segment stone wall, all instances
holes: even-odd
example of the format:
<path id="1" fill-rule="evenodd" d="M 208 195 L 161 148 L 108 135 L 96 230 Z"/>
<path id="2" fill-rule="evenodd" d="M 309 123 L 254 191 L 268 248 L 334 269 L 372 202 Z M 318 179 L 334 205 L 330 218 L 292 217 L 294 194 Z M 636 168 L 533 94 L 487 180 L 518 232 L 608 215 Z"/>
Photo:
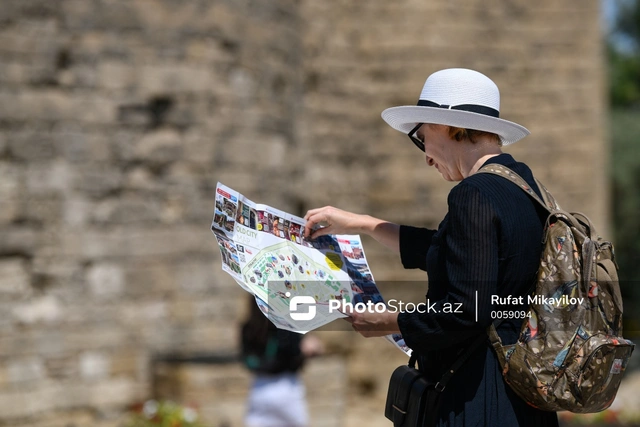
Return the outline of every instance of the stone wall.
<path id="1" fill-rule="evenodd" d="M 315 142 L 304 145 L 308 178 L 300 185 L 313 197 L 312 204 L 331 204 L 360 211 L 375 212 L 385 218 L 436 227 L 446 211 L 446 196 L 451 186 L 443 183 L 440 174 L 426 169 L 424 159 L 405 136 L 389 127 L 380 117 L 380 111 L 391 106 L 416 104 L 426 76 L 442 68 L 459 67 L 476 69 L 490 76 L 501 89 L 501 117 L 522 124 L 531 131 L 530 137 L 504 150 L 530 165 L 536 174 L 568 209 L 586 212 L 604 232 L 608 222 L 606 118 L 604 91 L 604 72 L 598 2 L 558 2 L 546 0 L 532 4 L 520 1 L 447 1 L 357 2 L 346 0 L 326 2 L 304 2 L 302 11 L 306 22 L 303 66 L 305 73 L 304 106 L 300 129 L 301 140 Z M 588 197 L 592 190 L 597 197 Z"/>
<path id="2" fill-rule="evenodd" d="M 449 187 L 404 136 L 388 127 L 378 116 L 385 107 L 415 103 L 426 75 L 444 67 L 471 67 L 490 75 L 501 88 L 503 117 L 527 126 L 533 135 L 506 150 L 528 163 L 568 209 L 586 212 L 605 232 L 608 216 L 604 80 L 598 1 L 436 0 L 432 1 L 332 0 L 2 0 L 0 18 L 0 426 L 116 426 L 127 406 L 157 394 L 151 361 L 160 356 L 231 355 L 237 351 L 237 327 L 245 312 L 245 295 L 220 268 L 219 252 L 209 229 L 216 181 L 221 181 L 251 198 L 301 215 L 310 207 L 328 204 L 419 225 L 436 226 L 445 211 Z M 389 373 L 405 357 L 382 340 L 366 340 L 352 333 L 327 331 L 320 334 L 344 365 L 347 379 L 336 392 L 348 397 L 342 425 L 383 424 L 381 405 Z M 424 280 L 423 274 L 402 271 L 396 256 L 365 240 L 367 254 L 377 280 Z M 331 399 L 311 387 L 310 392 L 320 407 Z M 239 383 L 234 395 L 239 409 L 246 383 Z M 330 357 L 317 362 L 320 372 L 336 360 Z M 215 366 L 201 378 L 214 378 L 220 368 Z M 425 283 L 416 285 L 415 298 L 425 293 Z M 211 382 L 203 388 L 219 393 Z"/>
<path id="3" fill-rule="evenodd" d="M 218 178 L 250 194 L 263 187 L 265 199 L 281 205 L 285 174 L 279 174 L 284 154 L 293 141 L 291 112 L 297 99 L 297 45 L 298 21 L 293 1 L 250 2 L 246 1 L 18 1 L 4 1 L 0 13 L 0 158 L 1 229 L 0 257 L 0 419 L 12 426 L 52 417 L 57 413 L 81 409 L 93 414 L 91 425 L 110 423 L 123 408 L 152 395 L 150 362 L 157 354 L 233 353 L 236 349 L 237 325 L 245 307 L 244 293 L 221 271 L 218 250 L 209 226 L 213 212 L 213 194 Z M 259 153 L 267 146 L 273 155 Z"/>

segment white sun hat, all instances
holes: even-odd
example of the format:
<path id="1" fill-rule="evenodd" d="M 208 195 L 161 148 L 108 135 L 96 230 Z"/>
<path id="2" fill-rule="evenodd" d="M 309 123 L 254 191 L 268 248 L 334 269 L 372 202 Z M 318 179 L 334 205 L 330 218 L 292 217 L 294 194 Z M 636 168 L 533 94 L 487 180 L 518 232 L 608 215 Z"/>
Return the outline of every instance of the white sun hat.
<path id="1" fill-rule="evenodd" d="M 499 90 L 496 84 L 486 76 L 476 71 L 458 68 L 440 70 L 432 74 L 427 78 L 416 106 L 401 106 L 389 108 L 382 112 L 382 117 L 392 128 L 407 134 L 420 123 L 442 124 L 461 128 L 479 130 L 498 134 L 503 145 L 509 145 L 527 136 L 530 132 L 524 127 L 516 123 L 499 118 L 500 102 Z"/>

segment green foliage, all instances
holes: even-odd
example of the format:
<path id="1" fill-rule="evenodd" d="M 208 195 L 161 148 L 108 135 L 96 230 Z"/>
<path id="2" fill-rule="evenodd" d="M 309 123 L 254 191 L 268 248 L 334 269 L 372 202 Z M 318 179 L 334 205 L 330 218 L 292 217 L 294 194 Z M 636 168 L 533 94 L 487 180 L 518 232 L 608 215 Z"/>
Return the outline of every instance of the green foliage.
<path id="1" fill-rule="evenodd" d="M 609 44 L 608 50 L 610 89 L 610 98 L 612 106 L 620 108 L 638 106 L 640 106 L 640 56 L 632 55 L 618 51 Z"/>
<path id="2" fill-rule="evenodd" d="M 619 108 L 630 107 L 640 107 L 640 0 L 617 1 L 618 9 L 616 16 L 615 25 L 607 43 L 609 66 L 610 98 L 612 106 Z"/>
<path id="3" fill-rule="evenodd" d="M 617 14 L 616 31 L 619 34 L 629 39 L 637 55 L 640 44 L 640 4 L 637 0 L 625 1 L 618 2 L 619 9 Z"/>
<path id="4" fill-rule="evenodd" d="M 195 410 L 188 407 L 184 407 L 169 401 L 160 401 L 150 400 L 142 404 L 137 406 L 131 413 L 128 420 L 125 425 L 127 427 L 205 427 L 198 420 L 197 414 Z"/>
<path id="5" fill-rule="evenodd" d="M 612 174 L 614 240 L 617 259 L 620 269 L 619 273 L 623 295 L 625 296 L 625 327 L 628 331 L 640 333 L 640 307 L 640 239 L 640 0 L 620 0 L 616 2 L 618 9 L 614 28 L 608 40 L 609 80 L 611 106 Z"/>
<path id="6" fill-rule="evenodd" d="M 640 252 L 640 128 L 639 111 L 614 109 L 611 114 L 612 152 L 611 158 L 612 162 L 613 211 L 614 237 L 617 261 L 620 268 L 619 272 L 623 295 L 625 295 L 625 313 L 631 314 L 640 312 L 636 309 L 640 306 Z M 640 331 L 640 318 L 628 319 L 629 324 L 627 328 L 634 331 Z"/>

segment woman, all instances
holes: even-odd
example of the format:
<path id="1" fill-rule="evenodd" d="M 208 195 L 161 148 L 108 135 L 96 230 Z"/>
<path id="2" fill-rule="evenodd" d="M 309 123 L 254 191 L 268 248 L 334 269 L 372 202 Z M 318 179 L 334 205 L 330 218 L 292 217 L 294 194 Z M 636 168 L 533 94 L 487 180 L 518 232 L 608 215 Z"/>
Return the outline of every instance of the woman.
<path id="1" fill-rule="evenodd" d="M 421 369 L 436 381 L 467 348 L 492 322 L 491 311 L 506 308 L 491 305 L 491 296 L 525 296 L 533 283 L 539 262 L 545 213 L 516 185 L 498 176 L 477 172 L 483 165 L 495 163 L 507 166 L 526 180 L 536 193 L 540 193 L 529 167 L 501 151 L 501 146 L 513 143 L 530 134 L 523 126 L 499 118 L 499 92 L 497 86 L 484 74 L 464 69 L 448 69 L 431 74 L 424 85 L 418 105 L 389 108 L 382 113 L 383 119 L 394 128 L 408 134 L 413 143 L 424 151 L 427 165 L 434 166 L 446 181 L 459 181 L 448 196 L 448 212 L 436 231 L 395 224 L 365 215 L 356 214 L 329 207 L 310 210 L 305 216 L 307 233 L 315 228 L 309 239 L 327 234 L 366 233 L 385 245 L 399 252 L 404 268 L 419 268 L 428 272 L 429 286 L 427 297 L 431 309 L 424 313 L 354 313 L 347 318 L 355 330 L 368 337 L 400 332 L 409 347 L 418 353 Z M 518 397 L 504 382 L 496 355 L 487 343 L 473 353 L 442 393 L 437 414 L 437 426 L 558 426 L 556 413 L 537 410 Z M 504 344 L 517 341 L 522 318 L 502 322 L 497 328 Z M 522 307 L 508 306 L 515 311 Z M 448 306 L 456 310 L 442 310 Z"/>
<path id="2" fill-rule="evenodd" d="M 245 418 L 245 427 L 308 427 L 309 421 L 304 385 L 299 375 L 306 359 L 321 354 L 324 350 L 322 342 L 314 335 L 304 335 L 276 328 L 268 318 L 268 306 L 252 296 L 248 296 L 249 315 L 241 330 L 242 359 L 245 365 L 252 373 L 254 377 L 247 401 L 247 412 Z"/>

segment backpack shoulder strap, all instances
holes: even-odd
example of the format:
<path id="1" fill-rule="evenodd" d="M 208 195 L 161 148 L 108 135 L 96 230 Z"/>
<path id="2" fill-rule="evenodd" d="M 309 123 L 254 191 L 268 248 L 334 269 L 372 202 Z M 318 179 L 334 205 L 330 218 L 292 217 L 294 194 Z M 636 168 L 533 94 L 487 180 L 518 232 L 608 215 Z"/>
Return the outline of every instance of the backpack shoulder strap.
<path id="1" fill-rule="evenodd" d="M 535 181 L 542 195 L 542 199 L 544 202 L 546 207 L 550 207 L 553 210 L 561 210 L 560 206 L 552 195 L 548 190 L 538 179 L 534 178 Z"/>
<path id="2" fill-rule="evenodd" d="M 499 164 L 492 163 L 481 168 L 478 172 L 489 173 L 500 176 L 513 182 L 524 191 L 528 194 L 548 211 L 551 212 L 561 209 L 558 204 L 548 190 L 536 179 L 535 181 L 539 188 L 542 195 L 542 200 L 526 181 L 516 173 L 507 167 Z"/>

